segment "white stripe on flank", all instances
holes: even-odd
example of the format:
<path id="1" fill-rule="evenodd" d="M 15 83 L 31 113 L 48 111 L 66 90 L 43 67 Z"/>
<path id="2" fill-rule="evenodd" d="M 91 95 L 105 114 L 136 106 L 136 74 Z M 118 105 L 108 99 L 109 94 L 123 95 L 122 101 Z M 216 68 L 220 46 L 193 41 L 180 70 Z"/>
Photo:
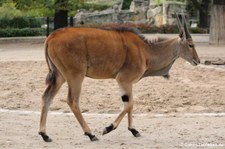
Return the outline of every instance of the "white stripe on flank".
<path id="1" fill-rule="evenodd" d="M 181 116 L 188 117 L 225 117 L 225 113 L 223 112 L 221 113 L 182 113 L 160 114 L 142 114 L 135 114 L 133 115 L 139 117 L 143 117 L 147 116 L 159 118 L 162 117 L 177 117 Z M 32 114 L 36 115 L 40 115 L 40 112 L 33 111 L 15 110 L 4 109 L 0 109 L 0 113 L 13 113 L 17 114 L 32 115 Z M 107 117 L 116 116 L 119 114 L 115 114 L 99 113 L 83 113 L 83 115 L 90 116 L 103 117 L 101 116 Z M 73 113 L 57 112 L 49 112 L 50 115 L 73 115 Z"/>

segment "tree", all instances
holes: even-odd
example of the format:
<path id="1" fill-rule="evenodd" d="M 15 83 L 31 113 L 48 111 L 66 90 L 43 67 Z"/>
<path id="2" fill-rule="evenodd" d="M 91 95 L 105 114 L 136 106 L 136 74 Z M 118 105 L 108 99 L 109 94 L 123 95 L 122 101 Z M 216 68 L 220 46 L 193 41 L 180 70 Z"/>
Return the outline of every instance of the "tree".
<path id="1" fill-rule="evenodd" d="M 225 45 L 225 0 L 214 0 L 211 8 L 211 12 L 210 29 L 210 44 Z"/>
<path id="2" fill-rule="evenodd" d="M 189 11 L 189 13 L 196 10 L 199 11 L 199 27 L 206 28 L 210 27 L 208 26 L 209 24 L 209 16 L 208 18 L 209 12 L 209 8 L 211 1 L 212 0 L 188 0 L 187 3 L 188 6 L 187 7 Z"/>
<path id="3" fill-rule="evenodd" d="M 22 12 L 20 10 L 16 9 L 15 4 L 16 3 L 11 2 L 13 3 L 3 3 L 0 8 L 0 18 L 5 18 L 12 19 L 14 17 L 22 16 Z"/>
<path id="4" fill-rule="evenodd" d="M 55 5 L 54 23 L 54 30 L 59 29 L 57 28 L 67 27 L 68 25 L 68 0 L 56 0 Z"/>

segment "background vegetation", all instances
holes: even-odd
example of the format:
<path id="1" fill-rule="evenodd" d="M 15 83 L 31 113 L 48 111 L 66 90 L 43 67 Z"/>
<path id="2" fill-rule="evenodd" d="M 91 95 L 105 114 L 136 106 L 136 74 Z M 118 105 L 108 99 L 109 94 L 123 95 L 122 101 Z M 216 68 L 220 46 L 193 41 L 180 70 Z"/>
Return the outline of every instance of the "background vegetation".
<path id="1" fill-rule="evenodd" d="M 74 16 L 79 9 L 96 10 L 102 10 L 111 7 L 119 1 L 117 0 L 62 0 L 68 4 L 64 5 L 60 4 L 60 2 L 58 6 L 55 2 L 57 0 L 0 0 L 0 37 L 24 36 L 35 36 L 45 35 L 45 26 L 42 25 L 46 23 L 43 19 L 41 21 L 40 17 L 54 17 L 55 10 L 60 9 L 64 10 L 64 9 L 68 11 L 68 16 Z M 177 33 L 177 28 L 173 26 L 167 26 L 158 27 L 152 26 L 145 24 L 126 24 L 126 26 L 136 27 L 144 33 Z M 200 1 L 196 0 L 188 0 L 189 4 L 196 6 L 195 9 L 201 8 L 200 2 Z M 123 7 L 122 9 L 129 9 L 130 3 L 131 5 L 132 0 L 124 0 Z M 110 24 L 104 25 L 100 24 L 96 24 L 89 27 L 103 27 L 118 26 L 118 24 Z M 196 28 L 191 30 L 195 33 L 204 33 L 208 31 L 204 29 L 200 29 Z M 154 1 L 160 4 L 166 0 L 156 0 Z M 189 7 L 193 10 L 195 7 Z M 185 1 L 183 0 L 175 0 L 178 1 Z M 204 1 L 210 1 L 206 0 Z"/>

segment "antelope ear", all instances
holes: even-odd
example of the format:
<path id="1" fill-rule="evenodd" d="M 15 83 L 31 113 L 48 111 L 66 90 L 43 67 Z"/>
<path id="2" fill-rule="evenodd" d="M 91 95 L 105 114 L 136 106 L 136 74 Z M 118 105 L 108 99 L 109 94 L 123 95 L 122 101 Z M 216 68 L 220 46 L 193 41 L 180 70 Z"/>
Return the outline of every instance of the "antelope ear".
<path id="1" fill-rule="evenodd" d="M 186 34 L 184 28 L 182 26 L 181 32 L 180 30 L 179 36 L 183 42 L 184 39 L 185 41 L 186 39 Z"/>
<path id="2" fill-rule="evenodd" d="M 177 14 L 178 13 L 175 13 L 177 20 L 177 24 L 179 32 L 179 36 L 182 40 L 186 37 L 185 34 L 184 26 L 183 26 L 179 17 Z M 183 22 L 183 21 L 182 20 L 182 22 Z"/>

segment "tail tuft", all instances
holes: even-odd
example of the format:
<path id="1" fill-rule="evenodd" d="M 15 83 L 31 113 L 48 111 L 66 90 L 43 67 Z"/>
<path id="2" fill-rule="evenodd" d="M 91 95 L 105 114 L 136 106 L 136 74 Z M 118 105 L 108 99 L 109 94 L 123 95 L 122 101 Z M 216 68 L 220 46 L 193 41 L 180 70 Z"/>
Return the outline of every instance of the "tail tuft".
<path id="1" fill-rule="evenodd" d="M 57 77 L 58 73 L 58 71 L 56 67 L 52 62 L 48 54 L 48 45 L 46 41 L 45 46 L 45 56 L 47 64 L 48 64 L 49 72 L 46 78 L 46 84 L 49 85 L 54 85 L 56 82 Z"/>
<path id="2" fill-rule="evenodd" d="M 54 71 L 50 70 L 46 78 L 46 84 L 48 85 L 53 84 L 51 85 L 55 84 L 57 76 L 57 72 L 53 70 Z"/>

